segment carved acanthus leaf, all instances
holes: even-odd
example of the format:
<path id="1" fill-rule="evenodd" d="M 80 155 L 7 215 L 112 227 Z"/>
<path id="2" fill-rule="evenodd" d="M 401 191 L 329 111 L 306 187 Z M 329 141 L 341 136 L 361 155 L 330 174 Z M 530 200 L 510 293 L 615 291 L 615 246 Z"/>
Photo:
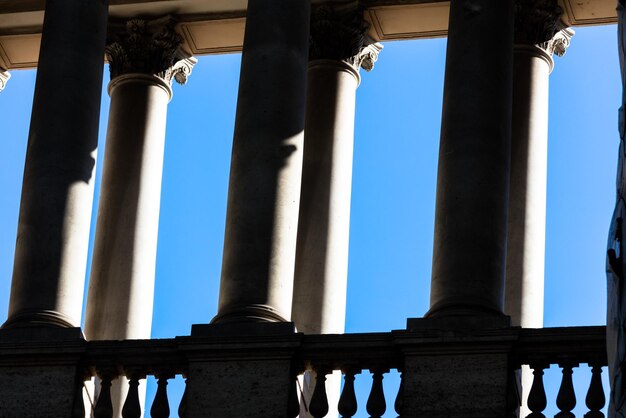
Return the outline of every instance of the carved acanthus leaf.
<path id="1" fill-rule="evenodd" d="M 310 37 L 310 47 L 309 60 L 327 59 L 343 61 L 351 65 L 357 70 L 362 67 L 368 72 L 372 69 L 382 48 L 382 44 L 376 43 L 367 36 L 369 25 L 363 18 L 363 10 L 357 5 L 341 8 L 324 5 L 315 8 L 312 13 Z"/>
<path id="2" fill-rule="evenodd" d="M 515 0 L 515 44 L 539 45 L 549 41 L 562 27 L 560 22 L 563 11 L 556 0 Z"/>
<path id="3" fill-rule="evenodd" d="M 174 79 L 181 84 L 185 84 L 190 73 L 197 60 L 185 53 L 182 49 L 183 38 L 175 31 L 175 20 L 168 16 L 164 18 L 149 21 L 141 19 L 133 19 L 125 22 L 124 27 L 113 34 L 105 50 L 109 61 L 111 79 L 124 74 L 133 73 L 141 73 L 155 75 L 170 83 Z"/>
<path id="4" fill-rule="evenodd" d="M 382 43 L 369 43 L 362 47 L 359 53 L 348 59 L 346 61 L 352 65 L 357 69 L 362 68 L 366 71 L 371 71 L 374 67 L 376 61 L 377 61 L 379 53 L 382 51 L 383 47 Z"/>
<path id="5" fill-rule="evenodd" d="M 569 28 L 564 28 L 559 31 L 548 41 L 538 45 L 540 48 L 544 49 L 547 53 L 556 55 L 561 57 L 565 54 L 567 49 L 570 45 L 571 39 L 575 33 L 573 29 Z"/>
<path id="6" fill-rule="evenodd" d="M 5 69 L 0 68 L 0 92 L 4 89 L 10 77 L 10 74 L 8 70 L 3 70 Z"/>

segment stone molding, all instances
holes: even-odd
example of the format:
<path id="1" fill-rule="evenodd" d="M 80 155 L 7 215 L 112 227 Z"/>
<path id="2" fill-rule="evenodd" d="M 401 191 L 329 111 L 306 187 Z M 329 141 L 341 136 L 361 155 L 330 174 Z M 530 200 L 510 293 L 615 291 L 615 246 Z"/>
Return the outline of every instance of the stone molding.
<path id="1" fill-rule="evenodd" d="M 363 10 L 357 5 L 351 5 L 347 7 L 334 7 L 323 5 L 313 9 L 311 19 L 310 49 L 309 56 L 310 61 L 321 60 L 339 60 L 347 63 L 356 69 L 362 68 L 368 71 L 372 70 L 380 52 L 383 48 L 382 44 L 376 42 L 367 35 L 369 25 L 363 18 Z"/>
<path id="2" fill-rule="evenodd" d="M 9 71 L 1 69 L 0 67 L 0 93 L 5 88 L 8 81 L 11 75 L 10 75 Z"/>
<path id="3" fill-rule="evenodd" d="M 122 23 L 113 24 L 113 33 L 108 42 L 105 50 L 109 63 L 111 80 L 123 74 L 139 73 L 157 76 L 169 84 L 174 80 L 182 85 L 186 83 L 197 60 L 182 50 L 183 37 L 175 31 L 176 20 L 168 16 L 162 18 L 152 20 L 132 19 Z"/>

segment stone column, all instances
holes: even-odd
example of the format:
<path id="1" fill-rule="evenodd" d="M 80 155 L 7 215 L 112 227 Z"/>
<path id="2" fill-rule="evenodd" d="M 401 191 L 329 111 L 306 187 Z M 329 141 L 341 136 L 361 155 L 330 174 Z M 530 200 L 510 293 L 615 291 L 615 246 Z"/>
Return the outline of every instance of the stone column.
<path id="1" fill-rule="evenodd" d="M 553 54 L 563 56 L 573 34 L 572 29 L 562 29 L 560 18 L 563 12 L 555 0 L 517 0 L 516 5 L 514 66 L 513 108 L 511 164 L 506 276 L 505 313 L 511 317 L 511 325 L 527 328 L 543 328 L 544 292 L 546 196 L 547 174 L 549 78 L 554 65 Z M 521 371 L 522 402 L 520 416 L 525 416 L 530 413 L 526 404 L 533 379 L 532 371 L 524 364 Z"/>
<path id="2" fill-rule="evenodd" d="M 305 98 L 310 10 L 310 0 L 250 0 L 248 4 L 230 176 L 223 261 L 218 313 L 212 323 L 247 322 L 280 322 L 289 320 L 291 312 L 303 145 Z"/>
<path id="3" fill-rule="evenodd" d="M 513 0 L 451 0 L 437 189 L 431 303 L 427 317 L 474 316 L 502 316 L 506 251 L 506 237 L 510 156 L 513 31 Z"/>
<path id="4" fill-rule="evenodd" d="M 80 326 L 93 194 L 93 173 L 97 146 L 104 52 L 109 2 L 105 0 L 47 0 L 46 5 L 23 183 L 8 320 L 2 327 L 35 326 L 74 327 Z"/>
<path id="5" fill-rule="evenodd" d="M 174 31 L 174 22 L 169 18 L 150 21 L 136 19 L 126 22 L 125 28 L 114 35 L 106 50 L 110 65 L 111 79 L 108 88 L 111 99 L 104 164 L 85 322 L 85 336 L 90 340 L 148 339 L 151 335 L 152 314 L 161 187 L 167 108 L 172 95 L 172 78 L 184 85 L 196 60 L 186 57 L 181 49 L 182 37 Z M 113 384 L 112 393 L 115 417 L 121 408 L 128 384 L 124 381 Z"/>
<path id="6" fill-rule="evenodd" d="M 307 103 L 304 154 L 297 247 L 292 317 L 299 331 L 310 334 L 344 333 L 348 259 L 349 229 L 356 90 L 360 82 L 359 68 L 363 67 L 367 72 L 372 69 L 383 45 L 366 42 L 367 25 L 359 12 L 353 11 L 345 15 L 336 14 L 330 7 L 321 7 L 313 14 L 311 30 L 311 49 L 308 73 Z"/>
<path id="7" fill-rule="evenodd" d="M 534 2 L 519 0 L 517 4 L 514 58 L 513 110 L 510 187 L 506 276 L 505 313 L 511 316 L 512 325 L 530 328 L 543 327 L 543 311 L 547 162 L 549 77 L 554 65 L 552 54 L 563 56 L 573 34 L 571 29 L 561 29 L 560 22 L 562 11 L 555 0 L 541 0 Z"/>
<path id="8" fill-rule="evenodd" d="M 335 7 L 322 6 L 315 9 L 311 21 L 311 29 L 304 145 L 304 155 L 293 297 L 292 318 L 298 330 L 308 334 L 335 334 L 344 332 L 347 282 L 349 231 L 356 90 L 360 82 L 359 68 L 364 67 L 368 72 L 372 69 L 383 46 L 365 38 L 368 26 L 362 17 L 362 11 L 351 7 L 346 10 Z M 337 371 L 326 379 L 327 394 L 331 408 L 328 416 L 336 416 L 336 406 L 339 399 L 341 373 Z M 315 372 L 307 371 L 302 381 L 304 398 L 309 402 L 315 386 Z M 300 417 L 311 416 L 303 409 Z"/>
<path id="9" fill-rule="evenodd" d="M 0 68 L 0 91 L 1 93 L 6 86 L 6 85 L 10 77 L 10 74 L 8 70 L 3 70 L 5 69 Z"/>

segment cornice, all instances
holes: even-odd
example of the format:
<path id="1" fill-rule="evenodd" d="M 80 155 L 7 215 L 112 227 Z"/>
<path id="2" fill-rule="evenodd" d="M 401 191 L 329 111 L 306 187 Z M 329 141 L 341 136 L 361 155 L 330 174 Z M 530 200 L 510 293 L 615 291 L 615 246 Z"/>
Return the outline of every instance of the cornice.
<path id="1" fill-rule="evenodd" d="M 180 84 L 185 84 L 197 60 L 184 52 L 182 48 L 183 38 L 175 30 L 176 21 L 172 17 L 167 16 L 162 18 L 152 20 L 132 19 L 125 22 L 117 22 L 112 25 L 111 35 L 105 50 L 110 67 L 111 79 L 125 74 L 138 73 L 157 76 L 169 84 L 174 80 Z"/>

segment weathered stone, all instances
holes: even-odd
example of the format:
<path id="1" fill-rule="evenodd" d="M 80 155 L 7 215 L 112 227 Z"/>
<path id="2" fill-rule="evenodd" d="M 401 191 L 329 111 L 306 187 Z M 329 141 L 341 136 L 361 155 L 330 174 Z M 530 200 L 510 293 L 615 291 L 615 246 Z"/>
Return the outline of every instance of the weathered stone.
<path id="1" fill-rule="evenodd" d="M 405 411 L 402 418 L 416 418 L 420 417 L 437 418 L 502 418 L 506 409 L 508 372 L 508 355 L 504 353 L 467 354 L 469 353 L 450 354 L 433 355 L 414 357 L 409 355 L 405 360 L 404 379 L 404 395 Z"/>

